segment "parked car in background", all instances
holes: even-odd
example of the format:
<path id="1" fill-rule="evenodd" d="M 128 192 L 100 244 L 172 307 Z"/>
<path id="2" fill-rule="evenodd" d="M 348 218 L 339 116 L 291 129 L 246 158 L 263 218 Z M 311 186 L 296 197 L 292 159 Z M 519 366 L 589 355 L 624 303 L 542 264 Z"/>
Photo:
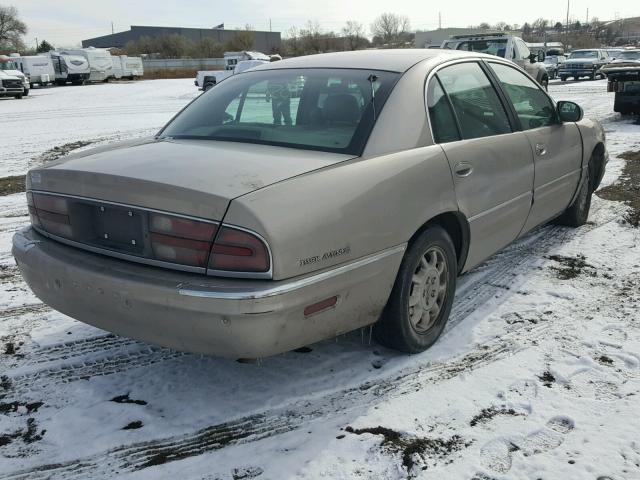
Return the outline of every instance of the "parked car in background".
<path id="1" fill-rule="evenodd" d="M 8 56 L 4 55 L 0 55 L 0 70 L 13 77 L 20 79 L 22 86 L 23 91 L 22 96 L 28 96 L 30 89 L 30 80 L 28 76 L 21 71 L 17 63 L 15 62 L 13 57 Z"/>
<path id="2" fill-rule="evenodd" d="M 52 51 L 50 54 L 54 67 L 56 85 L 64 85 L 69 82 L 75 85 L 80 85 L 89 80 L 90 72 L 89 63 L 85 56 L 67 54 Z"/>
<path id="3" fill-rule="evenodd" d="M 614 111 L 624 114 L 640 113 L 640 49 L 634 50 L 626 50 L 620 53 L 617 58 L 602 68 L 608 79 L 608 92 L 615 92 Z"/>
<path id="4" fill-rule="evenodd" d="M 29 78 L 30 86 L 32 89 L 35 84 L 42 86 L 50 85 L 55 82 L 55 73 L 51 57 L 48 55 L 26 56 L 12 55 L 11 59 L 24 74 Z"/>
<path id="5" fill-rule="evenodd" d="M 624 50 L 623 48 L 608 48 L 604 49 L 607 53 L 610 59 L 613 60 L 617 58 Z"/>
<path id="6" fill-rule="evenodd" d="M 558 70 L 558 74 L 563 82 L 570 78 L 577 80 L 583 77 L 587 77 L 591 80 L 595 80 L 598 77 L 604 78 L 604 73 L 602 73 L 601 68 L 610 61 L 608 54 L 604 49 L 582 49 L 573 51 Z"/>
<path id="7" fill-rule="evenodd" d="M 607 157 L 602 126 L 585 118 L 578 104 L 554 101 L 542 87 L 511 62 L 495 56 L 451 50 L 408 49 L 404 50 L 371 50 L 314 55 L 273 62 L 234 76 L 190 103 L 154 137 L 102 147 L 63 158 L 31 170 L 25 179 L 31 226 L 13 236 L 13 254 L 27 284 L 44 303 L 76 319 L 116 333 L 183 350 L 234 358 L 254 358 L 278 353 L 372 324 L 378 341 L 405 352 L 420 352 L 432 345 L 443 331 L 454 300 L 457 276 L 539 225 L 552 220 L 575 227 L 586 223 L 591 196 L 603 176 Z M 284 86 L 304 79 L 300 100 L 283 98 L 276 104 L 264 101 L 271 86 Z"/>
<path id="8" fill-rule="evenodd" d="M 247 70 L 271 61 L 270 57 L 260 52 L 244 51 L 240 52 L 224 52 L 225 67 L 224 70 L 208 70 L 198 71 L 194 83 L 201 90 L 206 91 L 214 86 L 218 83 L 236 73 L 240 73 Z"/>
<path id="9" fill-rule="evenodd" d="M 17 99 L 23 98 L 24 94 L 24 84 L 22 79 L 16 76 L 10 75 L 6 72 L 0 69 L 0 97 L 13 97 Z"/>
<path id="10" fill-rule="evenodd" d="M 559 69 L 562 64 L 566 61 L 566 57 L 563 55 L 547 55 L 544 60 L 544 64 L 549 76 L 549 79 L 553 79 L 557 78 Z"/>
<path id="11" fill-rule="evenodd" d="M 519 66 L 535 79 L 535 80 L 547 90 L 548 86 L 549 76 L 544 64 L 545 54 L 543 50 L 533 53 L 529 49 L 524 41 L 520 38 L 515 36 L 502 33 L 486 33 L 488 34 L 466 35 L 456 35 L 444 41 L 441 47 L 443 49 L 452 49 L 469 51 L 493 55 L 504 58 L 513 62 Z"/>

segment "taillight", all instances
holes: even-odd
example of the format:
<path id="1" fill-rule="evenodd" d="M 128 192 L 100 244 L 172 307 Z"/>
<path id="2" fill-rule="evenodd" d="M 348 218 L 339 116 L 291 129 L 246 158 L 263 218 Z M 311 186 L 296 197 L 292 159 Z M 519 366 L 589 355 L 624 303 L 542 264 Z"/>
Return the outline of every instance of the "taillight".
<path id="1" fill-rule="evenodd" d="M 162 214 L 152 213 L 149 217 L 149 225 L 151 245 L 155 259 L 168 262 L 198 267 L 205 268 L 213 239 L 217 230 L 217 225 L 215 224 Z"/>
<path id="2" fill-rule="evenodd" d="M 216 239 L 211 251 L 208 268 L 211 270 L 245 272 L 268 272 L 270 268 L 270 260 L 268 250 L 264 242 L 255 235 L 246 231 L 230 227 L 223 226 Z"/>
<path id="3" fill-rule="evenodd" d="M 31 199 L 33 206 L 29 204 L 29 209 L 32 222 L 35 226 L 39 226 L 49 233 L 67 238 L 71 238 L 73 233 L 68 212 L 68 203 L 66 198 L 40 194 L 31 194 Z M 29 195 L 27 196 L 28 205 L 30 201 Z"/>

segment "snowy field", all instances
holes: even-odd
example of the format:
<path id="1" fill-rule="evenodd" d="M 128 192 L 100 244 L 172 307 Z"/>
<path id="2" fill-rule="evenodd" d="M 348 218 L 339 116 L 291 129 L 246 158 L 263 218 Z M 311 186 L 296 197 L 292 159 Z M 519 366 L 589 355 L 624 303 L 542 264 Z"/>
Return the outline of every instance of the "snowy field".
<path id="1" fill-rule="evenodd" d="M 640 230 L 622 222 L 626 206 L 594 197 L 589 223 L 576 231 L 551 225 L 542 227 L 459 279 L 454 309 L 445 334 L 431 350 L 415 356 L 400 355 L 369 342 L 368 329 L 251 364 L 180 353 L 113 336 L 52 311 L 37 300 L 22 281 L 9 251 L 12 232 L 28 223 L 23 193 L 0 198 L 0 479 L 274 479 L 370 479 L 503 480 L 510 479 L 640 480 Z M 0 176 L 23 173 L 55 147 L 80 141 L 103 141 L 151 134 L 198 93 L 189 79 L 36 90 L 25 101 L 0 100 L 0 129 L 5 140 L 0 155 Z M 606 127 L 611 158 L 603 185 L 616 183 L 624 163 L 621 153 L 640 150 L 640 122 L 614 114 L 605 81 L 552 84 L 550 91 L 556 99 L 575 100 Z"/>

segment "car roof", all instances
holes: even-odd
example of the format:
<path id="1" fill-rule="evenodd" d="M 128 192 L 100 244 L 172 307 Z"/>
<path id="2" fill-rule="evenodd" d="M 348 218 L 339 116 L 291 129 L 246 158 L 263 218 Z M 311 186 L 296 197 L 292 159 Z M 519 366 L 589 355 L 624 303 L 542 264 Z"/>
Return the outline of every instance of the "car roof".
<path id="1" fill-rule="evenodd" d="M 444 61 L 467 57 L 478 58 L 497 58 L 475 52 L 466 52 L 457 50 L 439 49 L 373 49 L 355 51 L 328 53 L 296 57 L 267 64 L 256 67 L 251 71 L 279 69 L 306 68 L 333 68 L 366 69 L 387 71 L 403 73 L 419 62 L 426 60 Z"/>

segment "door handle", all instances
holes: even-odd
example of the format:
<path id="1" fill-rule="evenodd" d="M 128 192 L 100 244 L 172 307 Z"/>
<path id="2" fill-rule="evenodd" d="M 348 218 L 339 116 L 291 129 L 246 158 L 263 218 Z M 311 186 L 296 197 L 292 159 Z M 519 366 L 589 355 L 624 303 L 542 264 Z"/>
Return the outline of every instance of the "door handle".
<path id="1" fill-rule="evenodd" d="M 472 165 L 468 163 L 464 162 L 459 162 L 461 163 L 456 164 L 454 170 L 455 174 L 460 177 L 466 177 L 470 175 L 472 173 L 473 169 Z"/>
<path id="2" fill-rule="evenodd" d="M 536 144 L 535 149 L 536 155 L 541 156 L 545 156 L 547 152 L 546 149 L 546 145 L 542 144 Z"/>

